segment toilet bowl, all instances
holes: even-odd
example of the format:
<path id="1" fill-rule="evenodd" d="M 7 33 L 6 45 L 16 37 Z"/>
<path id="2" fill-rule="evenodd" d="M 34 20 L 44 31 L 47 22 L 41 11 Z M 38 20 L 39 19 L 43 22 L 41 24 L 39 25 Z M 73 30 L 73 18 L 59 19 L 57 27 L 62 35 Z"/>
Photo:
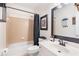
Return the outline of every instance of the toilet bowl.
<path id="1" fill-rule="evenodd" d="M 37 55 L 38 52 L 39 54 L 39 46 L 38 46 L 34 45 L 36 46 L 32 46 L 27 49 L 27 54 L 30 55 Z"/>

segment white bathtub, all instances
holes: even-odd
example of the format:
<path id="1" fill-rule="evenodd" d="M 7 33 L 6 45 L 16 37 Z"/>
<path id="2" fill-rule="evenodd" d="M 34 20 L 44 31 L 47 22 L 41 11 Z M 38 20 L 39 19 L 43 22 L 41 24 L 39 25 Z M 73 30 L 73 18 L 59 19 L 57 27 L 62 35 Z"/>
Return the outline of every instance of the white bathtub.
<path id="1" fill-rule="evenodd" d="M 23 42 L 21 43 L 12 44 L 8 47 L 8 51 L 7 56 L 22 56 L 27 55 L 27 48 L 33 45 L 34 44 L 27 44 L 26 42 Z"/>

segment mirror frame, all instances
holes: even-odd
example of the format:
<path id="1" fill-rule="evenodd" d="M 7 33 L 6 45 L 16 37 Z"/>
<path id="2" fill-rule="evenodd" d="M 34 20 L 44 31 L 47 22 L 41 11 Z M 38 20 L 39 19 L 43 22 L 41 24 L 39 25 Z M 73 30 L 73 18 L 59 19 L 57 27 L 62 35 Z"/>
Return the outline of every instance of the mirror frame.
<path id="1" fill-rule="evenodd" d="M 58 9 L 56 8 L 58 7 L 55 7 L 51 9 L 51 38 L 54 38 L 54 10 Z"/>

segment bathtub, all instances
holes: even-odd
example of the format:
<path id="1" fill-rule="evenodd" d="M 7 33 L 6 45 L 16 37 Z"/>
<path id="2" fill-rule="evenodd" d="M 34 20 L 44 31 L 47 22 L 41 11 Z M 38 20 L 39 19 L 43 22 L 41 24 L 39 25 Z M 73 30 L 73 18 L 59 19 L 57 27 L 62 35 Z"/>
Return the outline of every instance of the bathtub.
<path id="1" fill-rule="evenodd" d="M 21 43 L 17 43 L 9 45 L 7 52 L 8 50 L 7 55 L 8 56 L 23 56 L 27 55 L 27 48 L 28 48 L 34 44 L 29 44 L 25 42 L 19 42 Z"/>

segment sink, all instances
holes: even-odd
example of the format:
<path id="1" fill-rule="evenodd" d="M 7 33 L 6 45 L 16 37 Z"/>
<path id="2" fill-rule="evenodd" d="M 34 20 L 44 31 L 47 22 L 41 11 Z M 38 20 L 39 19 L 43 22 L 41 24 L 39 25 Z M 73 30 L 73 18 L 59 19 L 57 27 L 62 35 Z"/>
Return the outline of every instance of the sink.
<path id="1" fill-rule="evenodd" d="M 65 52 L 67 53 L 68 51 L 69 53 L 68 49 L 65 48 L 65 47 L 58 45 L 53 44 L 52 46 L 56 48 L 57 49 L 59 49 L 57 50 L 62 52 L 60 53 Z"/>
<path id="2" fill-rule="evenodd" d="M 69 50 L 67 49 L 63 46 L 53 43 L 50 41 L 45 41 L 40 44 L 44 44 L 45 47 L 57 55 L 61 55 L 69 53 Z"/>
<path id="3" fill-rule="evenodd" d="M 54 42 L 52 46 L 56 48 L 57 50 L 58 48 L 58 53 L 61 53 L 63 55 L 69 56 L 67 55 L 75 56 L 79 56 L 79 52 L 78 48 L 75 48 L 74 46 L 67 44 L 65 45 L 67 46 L 62 46 L 55 42 L 55 44 Z"/>
<path id="4" fill-rule="evenodd" d="M 65 55 L 69 53 L 69 50 L 65 47 L 60 45 L 52 44 L 53 45 L 49 45 L 51 46 L 53 51 L 58 55 Z"/>
<path id="5" fill-rule="evenodd" d="M 74 55 L 78 56 L 77 55 L 79 56 L 79 50 L 76 48 L 72 46 L 67 44 L 66 46 L 62 46 L 55 42 L 55 43 L 48 40 L 40 42 L 40 44 L 47 48 L 49 51 L 59 56 L 76 56 Z"/>

